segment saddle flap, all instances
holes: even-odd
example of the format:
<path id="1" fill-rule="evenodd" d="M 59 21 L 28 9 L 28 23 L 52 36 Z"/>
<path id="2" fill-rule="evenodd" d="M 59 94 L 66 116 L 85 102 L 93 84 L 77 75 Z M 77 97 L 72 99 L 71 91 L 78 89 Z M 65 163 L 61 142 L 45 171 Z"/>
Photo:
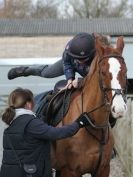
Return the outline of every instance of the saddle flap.
<path id="1" fill-rule="evenodd" d="M 74 89 L 70 90 L 63 90 L 59 92 L 52 98 L 50 102 L 47 110 L 47 114 L 45 115 L 47 115 L 48 123 L 55 126 L 61 121 L 67 112 L 69 108 L 70 101 L 71 95 Z"/>
<path id="2" fill-rule="evenodd" d="M 47 108 L 49 103 L 53 96 L 53 90 L 46 92 L 44 92 L 38 95 L 34 98 L 35 102 L 34 111 L 36 113 L 37 117 L 41 119 L 45 122 L 47 122 L 46 113 Z"/>

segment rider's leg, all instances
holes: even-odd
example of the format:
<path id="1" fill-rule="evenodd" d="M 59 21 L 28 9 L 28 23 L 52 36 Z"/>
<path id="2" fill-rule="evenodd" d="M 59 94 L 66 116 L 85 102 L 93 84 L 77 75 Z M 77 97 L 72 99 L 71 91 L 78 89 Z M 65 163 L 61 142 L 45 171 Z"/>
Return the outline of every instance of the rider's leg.
<path id="1" fill-rule="evenodd" d="M 8 79 L 12 79 L 23 76 L 30 76 L 30 75 L 43 77 L 46 78 L 52 78 L 60 76 L 64 74 L 63 68 L 62 59 L 60 60 L 55 63 L 51 65 L 46 65 L 30 66 L 24 66 L 13 68 L 10 70 L 9 69 L 8 75 Z"/>
<path id="2" fill-rule="evenodd" d="M 63 75 L 64 75 L 63 66 L 63 61 L 61 58 L 60 60 L 53 64 L 48 66 L 49 67 L 44 68 L 41 72 L 41 76 L 47 78 L 52 78 L 57 77 Z"/>

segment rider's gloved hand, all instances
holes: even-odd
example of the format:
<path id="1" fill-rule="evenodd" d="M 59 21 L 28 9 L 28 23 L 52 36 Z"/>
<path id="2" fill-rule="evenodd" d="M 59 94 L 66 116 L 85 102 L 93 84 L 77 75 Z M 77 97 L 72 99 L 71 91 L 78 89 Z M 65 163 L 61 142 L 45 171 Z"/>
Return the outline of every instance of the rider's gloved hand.
<path id="1" fill-rule="evenodd" d="M 72 82 L 72 79 L 69 79 L 67 83 L 66 88 L 71 89 L 73 85 L 72 84 L 73 80 Z"/>
<path id="2" fill-rule="evenodd" d="M 74 81 L 73 79 L 72 84 L 74 88 L 78 88 L 78 78 L 74 79 Z"/>
<path id="3" fill-rule="evenodd" d="M 86 126 L 90 125 L 89 120 L 89 115 L 85 112 L 83 113 L 78 117 L 76 121 L 79 125 L 80 128 L 82 128 Z"/>
<path id="4" fill-rule="evenodd" d="M 78 88 L 78 78 L 73 80 L 71 79 L 70 78 L 67 82 L 67 85 L 62 89 L 71 89 L 73 87 L 74 88 Z"/>

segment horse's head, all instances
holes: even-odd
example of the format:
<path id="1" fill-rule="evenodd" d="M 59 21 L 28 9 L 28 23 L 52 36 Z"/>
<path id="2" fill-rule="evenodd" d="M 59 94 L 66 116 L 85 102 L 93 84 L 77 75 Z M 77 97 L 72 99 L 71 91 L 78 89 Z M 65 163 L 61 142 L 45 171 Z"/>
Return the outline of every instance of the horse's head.
<path id="1" fill-rule="evenodd" d="M 100 86 L 104 94 L 104 98 L 107 104 L 108 103 L 109 103 L 111 107 L 111 112 L 114 118 L 118 118 L 123 117 L 127 109 L 126 102 L 126 98 L 127 78 L 127 70 L 126 65 L 122 56 L 122 52 L 124 47 L 124 44 L 123 37 L 119 37 L 117 40 L 116 48 L 115 48 L 110 45 L 103 44 L 98 36 L 96 39 L 96 47 L 97 55 L 99 59 L 98 63 L 99 67 L 99 76 Z"/>

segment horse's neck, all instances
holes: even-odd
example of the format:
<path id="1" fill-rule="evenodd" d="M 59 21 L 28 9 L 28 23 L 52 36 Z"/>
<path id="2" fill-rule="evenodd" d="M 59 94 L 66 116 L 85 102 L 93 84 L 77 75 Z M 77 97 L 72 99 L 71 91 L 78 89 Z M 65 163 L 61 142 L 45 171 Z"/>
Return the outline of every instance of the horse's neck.
<path id="1" fill-rule="evenodd" d="M 95 71 L 91 76 L 87 77 L 85 81 L 85 85 L 83 91 L 83 98 L 84 110 L 82 111 L 86 111 L 89 112 L 97 107 L 100 107 L 104 102 L 103 94 L 100 88 L 99 77 L 99 73 L 96 69 Z M 98 109 L 92 113 L 91 114 L 97 123 L 101 123 L 106 120 L 104 119 L 106 118 L 105 114 L 102 114 L 102 112 L 105 112 L 100 110 L 105 109 L 104 106 L 102 109 L 102 107 Z"/>
<path id="2" fill-rule="evenodd" d="M 94 105 L 99 104 L 103 101 L 103 96 L 101 91 L 99 82 L 98 77 L 99 77 L 96 71 L 90 78 L 86 78 L 85 85 L 83 90 L 85 98 L 89 98 L 87 97 L 91 98 L 90 100 L 86 99 L 88 102 L 88 103 L 91 102 L 93 107 Z"/>

